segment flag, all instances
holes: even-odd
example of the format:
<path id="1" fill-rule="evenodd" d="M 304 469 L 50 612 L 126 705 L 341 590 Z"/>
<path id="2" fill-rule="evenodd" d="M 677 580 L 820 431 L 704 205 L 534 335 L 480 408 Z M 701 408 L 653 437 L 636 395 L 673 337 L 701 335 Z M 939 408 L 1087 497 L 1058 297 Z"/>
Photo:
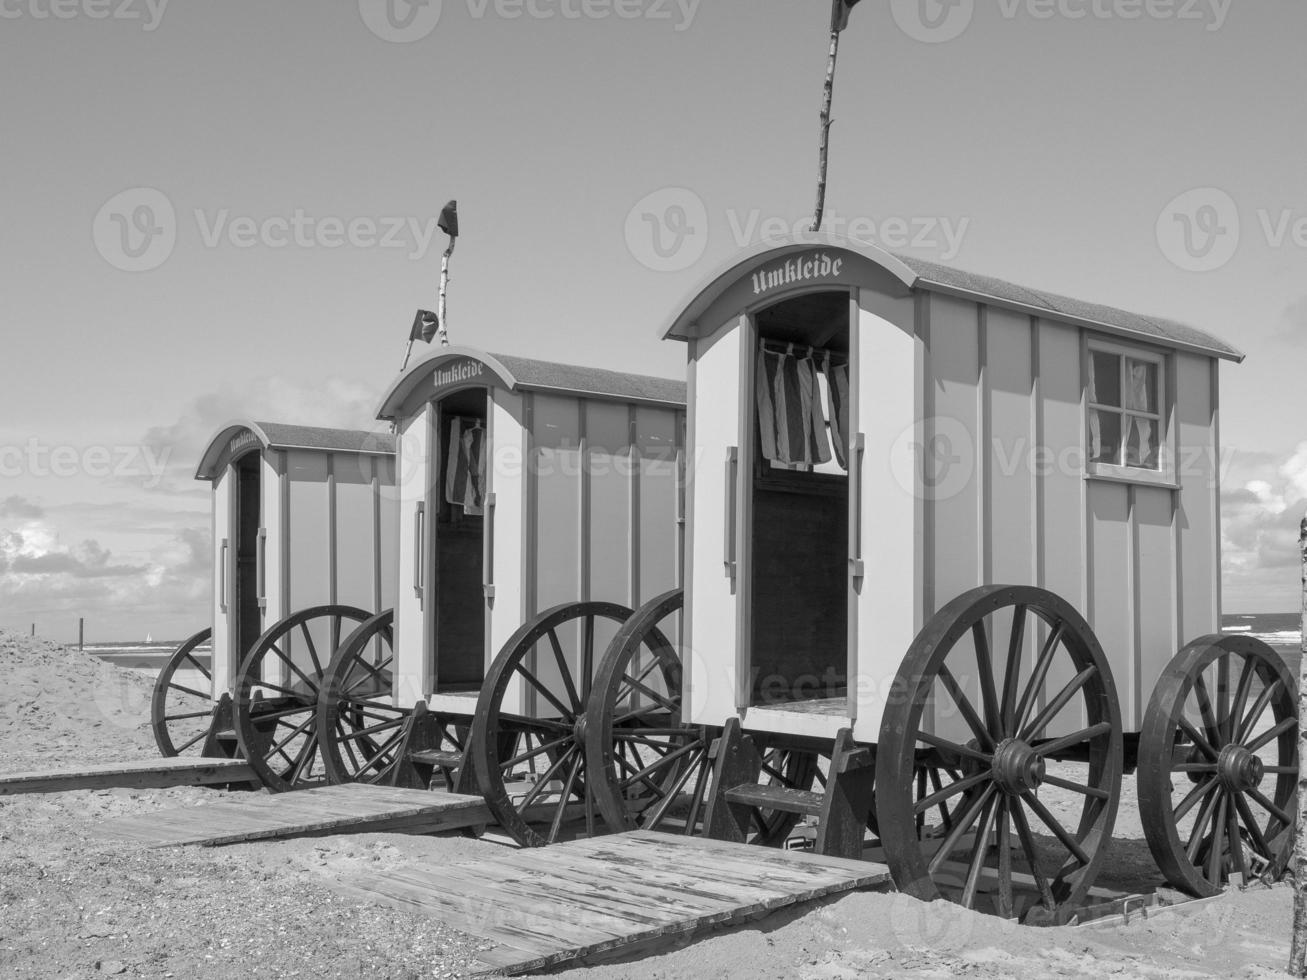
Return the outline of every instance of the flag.
<path id="1" fill-rule="evenodd" d="M 438 222 L 438 227 L 451 238 L 457 238 L 459 233 L 456 201 L 450 200 L 442 210 Z"/>
<path id="2" fill-rule="evenodd" d="M 831 30 L 833 34 L 843 31 L 848 25 L 850 11 L 860 0 L 833 0 Z"/>
<path id="3" fill-rule="evenodd" d="M 410 342 L 421 340 L 426 343 L 430 343 L 436 335 L 439 324 L 436 314 L 426 310 L 419 309 L 416 313 L 410 335 Z"/>

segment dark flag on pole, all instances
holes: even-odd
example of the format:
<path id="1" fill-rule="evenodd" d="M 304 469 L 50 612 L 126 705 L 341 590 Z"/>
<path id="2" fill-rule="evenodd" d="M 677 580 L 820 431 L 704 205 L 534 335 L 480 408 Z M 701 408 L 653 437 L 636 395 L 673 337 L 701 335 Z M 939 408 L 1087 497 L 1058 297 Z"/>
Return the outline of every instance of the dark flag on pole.
<path id="1" fill-rule="evenodd" d="M 435 313 L 419 309 L 415 316 L 409 339 L 410 343 L 420 340 L 428 344 L 435 338 L 438 328 L 438 319 Z"/>
<path id="2" fill-rule="evenodd" d="M 439 229 L 451 238 L 457 238 L 459 233 L 458 227 L 457 202 L 451 199 L 441 211 L 438 223 Z"/>
<path id="3" fill-rule="evenodd" d="M 835 33 L 842 32 L 848 25 L 850 11 L 860 0 L 833 0 L 831 31 Z"/>

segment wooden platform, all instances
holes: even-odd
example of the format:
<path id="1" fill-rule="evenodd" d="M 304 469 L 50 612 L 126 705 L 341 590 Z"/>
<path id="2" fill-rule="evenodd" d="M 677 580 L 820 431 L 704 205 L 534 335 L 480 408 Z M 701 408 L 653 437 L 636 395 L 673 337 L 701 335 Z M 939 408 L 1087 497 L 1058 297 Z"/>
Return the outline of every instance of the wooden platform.
<path id="1" fill-rule="evenodd" d="M 120 787 L 127 788 L 159 788 L 177 786 L 250 782 L 257 778 L 246 762 L 237 759 L 161 757 L 108 763 L 66 767 L 62 769 L 38 772 L 0 773 L 0 796 Z"/>
<path id="2" fill-rule="evenodd" d="M 376 875 L 359 875 L 341 885 L 352 894 L 430 915 L 468 934 L 498 944 L 478 955 L 482 969 L 510 974 L 528 972 L 587 957 L 627 955 L 717 926 L 749 921 L 783 907 L 850 890 L 888 885 L 891 876 L 884 865 L 703 839 L 639 831 L 508 853 L 471 864 L 435 867 L 420 865 Z"/>
<path id="3" fill-rule="evenodd" d="M 260 793 L 217 800 L 209 804 L 113 819 L 98 826 L 96 835 L 160 847 L 193 844 L 211 846 L 258 840 L 364 832 L 428 833 L 486 824 L 492 818 L 481 797 L 357 784 L 315 788 L 273 795 Z"/>

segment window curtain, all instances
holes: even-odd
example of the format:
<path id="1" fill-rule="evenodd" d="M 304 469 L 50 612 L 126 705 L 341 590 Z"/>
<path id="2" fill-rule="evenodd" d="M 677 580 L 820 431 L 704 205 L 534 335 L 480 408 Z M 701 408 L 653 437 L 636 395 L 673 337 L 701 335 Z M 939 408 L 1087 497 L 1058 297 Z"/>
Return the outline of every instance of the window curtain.
<path id="1" fill-rule="evenodd" d="M 759 348 L 757 365 L 756 398 L 763 456 L 780 463 L 815 465 L 830 461 L 831 455 L 822 408 L 815 364 L 811 356 L 795 356 L 792 346 L 784 353 Z"/>
<path id="2" fill-rule="evenodd" d="M 1127 360 L 1126 382 L 1127 386 L 1124 396 L 1124 408 L 1154 412 L 1155 394 L 1151 389 L 1152 373 L 1148 364 Z M 1134 416 L 1127 416 L 1126 445 L 1131 445 L 1130 428 L 1137 434 L 1138 458 L 1133 462 L 1150 466 L 1154 461 L 1153 420 Z"/>
<path id="3" fill-rule="evenodd" d="M 1102 455 L 1102 441 L 1101 424 L 1097 410 L 1089 409 L 1088 416 L 1091 446 L 1089 457 L 1092 460 L 1100 459 Z M 1095 404 L 1098 400 L 1095 373 L 1095 359 L 1091 354 L 1088 358 L 1088 401 Z"/>
<path id="4" fill-rule="evenodd" d="M 463 507 L 466 515 L 482 516 L 485 493 L 486 471 L 485 448 L 485 429 L 480 420 L 455 417 L 451 420 L 447 462 L 445 495 L 448 502 Z"/>
<path id="5" fill-rule="evenodd" d="M 836 459 L 841 468 L 848 469 L 849 423 L 848 395 L 849 387 L 849 364 L 835 364 L 827 352 L 824 359 L 824 371 L 827 382 L 828 412 L 832 442 Z"/>

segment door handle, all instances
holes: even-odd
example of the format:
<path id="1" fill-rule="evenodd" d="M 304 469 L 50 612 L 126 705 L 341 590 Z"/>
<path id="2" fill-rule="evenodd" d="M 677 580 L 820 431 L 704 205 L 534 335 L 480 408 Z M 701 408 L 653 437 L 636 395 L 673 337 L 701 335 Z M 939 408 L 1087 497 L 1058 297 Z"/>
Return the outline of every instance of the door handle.
<path id="1" fill-rule="evenodd" d="M 425 507 L 423 502 L 418 502 L 415 509 L 413 546 L 414 550 L 413 567 L 413 587 L 415 596 L 420 599 L 423 597 L 424 585 L 424 569 Z"/>
<path id="2" fill-rule="evenodd" d="M 486 600 L 493 600 L 495 596 L 494 569 L 494 522 L 496 502 L 496 495 L 492 492 L 485 495 L 484 504 L 483 553 L 483 595 Z"/>
<path id="3" fill-rule="evenodd" d="M 737 570 L 737 543 L 736 538 L 737 498 L 739 459 L 738 447 L 729 447 L 726 452 L 725 469 L 724 536 L 724 548 L 723 561 L 727 577 L 734 578 Z"/>

